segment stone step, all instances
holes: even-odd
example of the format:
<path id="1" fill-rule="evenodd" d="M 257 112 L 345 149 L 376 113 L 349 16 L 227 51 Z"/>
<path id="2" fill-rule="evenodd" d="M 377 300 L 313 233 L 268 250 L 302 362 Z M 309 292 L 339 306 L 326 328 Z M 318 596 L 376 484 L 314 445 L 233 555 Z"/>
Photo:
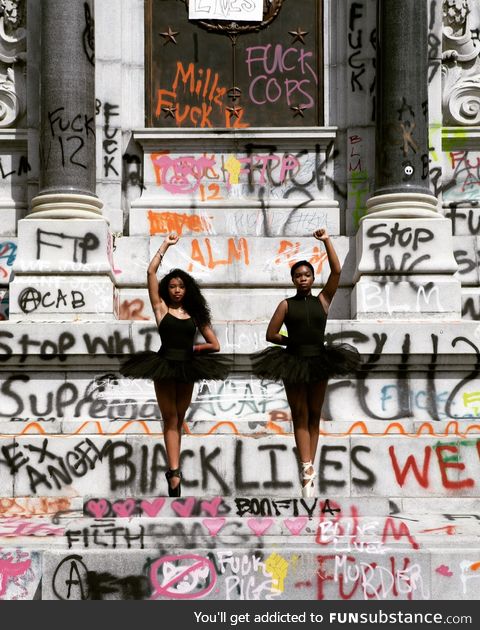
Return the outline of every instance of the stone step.
<path id="1" fill-rule="evenodd" d="M 381 516 L 434 515 L 441 516 L 450 524 L 470 519 L 480 522 L 480 498 L 444 497 L 425 497 L 421 500 L 406 498 L 357 497 L 353 498 L 337 496 L 333 499 L 289 497 L 249 496 L 233 497 L 211 496 L 185 496 L 178 498 L 148 495 L 131 497 L 100 497 L 88 495 L 84 497 L 16 497 L 0 498 L 0 518 L 13 518 L 50 517 L 53 522 L 74 518 L 114 518 L 134 516 L 151 517 L 173 517 L 177 518 L 230 516 L 241 517 L 294 517 L 328 515 L 334 516 L 338 509 L 344 517 L 354 510 L 363 516 Z"/>
<path id="2" fill-rule="evenodd" d="M 65 516 L 61 517 L 0 518 L 0 542 L 22 544 L 35 547 L 92 548 L 154 548 L 167 543 L 171 546 L 187 545 L 194 547 L 215 543 L 236 546 L 240 543 L 254 548 L 269 541 L 285 546 L 303 544 L 338 550 L 383 553 L 391 547 L 403 547 L 415 549 L 427 549 L 433 546 L 449 548 L 467 547 L 480 543 L 480 522 L 472 515 L 465 515 L 452 521 L 449 515 L 408 513 L 388 515 L 382 513 L 365 515 L 361 506 L 351 504 L 342 511 L 333 505 L 312 500 L 308 515 L 252 516 L 248 513 L 220 514 L 212 509 L 213 500 L 208 507 L 208 515 L 192 516 L 190 498 L 170 503 L 176 515 L 122 516 L 94 518 Z M 157 511 L 160 497 L 148 504 Z"/>
<path id="3" fill-rule="evenodd" d="M 359 416 L 356 420 L 331 420 L 323 417 L 320 422 L 320 436 L 325 437 L 348 437 L 352 436 L 399 437 L 404 436 L 408 438 L 432 437 L 468 440 L 476 440 L 475 434 L 480 433 L 480 418 L 429 422 L 404 418 L 392 421 L 386 420 L 374 420 Z M 193 404 L 183 428 L 185 435 L 200 436 L 206 438 L 217 435 L 260 437 L 270 435 L 293 437 L 293 427 L 289 409 L 282 406 L 278 409 L 267 410 L 262 413 L 247 413 L 242 417 L 226 413 L 208 417 L 212 413 L 207 408 L 216 404 L 218 400 L 214 403 L 207 401 Z M 23 421 L 0 421 L 0 438 L 17 437 L 40 435 L 69 437 L 74 436 L 117 435 L 153 435 L 157 437 L 163 436 L 163 422 L 158 419 L 134 419 L 120 418 L 113 420 L 100 419 L 96 420 L 69 420 L 52 416 L 47 422 L 44 418 Z"/>
<path id="4" fill-rule="evenodd" d="M 290 497 L 231 497 L 209 496 L 202 497 L 192 496 L 177 498 L 154 496 L 144 496 L 140 497 L 112 498 L 84 497 L 83 514 L 86 518 L 152 517 L 150 518 L 169 517 L 184 519 L 194 517 L 287 517 L 305 517 L 310 518 L 321 515 L 349 514 L 355 510 L 361 510 L 362 515 L 388 515 L 391 511 L 389 499 L 384 498 L 366 497 L 359 499 L 344 497 L 336 497 L 333 501 L 317 497 L 310 498 Z"/>
<path id="5" fill-rule="evenodd" d="M 181 548 L 165 551 L 139 550 L 103 551 L 54 550 L 41 553 L 32 551 L 25 554 L 30 562 L 32 588 L 42 580 L 42 599 L 48 599 L 162 599 L 234 599 L 357 600 L 378 599 L 382 600 L 423 599 L 479 599 L 478 577 L 479 546 L 468 549 L 433 549 L 429 551 L 406 549 L 388 551 L 384 554 L 339 552 L 302 546 L 285 549 L 268 545 L 256 550 L 247 547 L 232 549 Z"/>
<path id="6" fill-rule="evenodd" d="M 29 496 L 91 496 L 93 487 L 99 497 L 160 495 L 166 492 L 165 472 L 167 468 L 165 449 L 161 437 L 154 435 L 79 435 L 74 436 L 42 435 L 0 436 L 1 464 L 0 497 Z M 425 498 L 436 497 L 477 497 L 480 474 L 480 439 L 473 437 L 419 435 L 414 437 L 392 434 L 376 437 L 371 435 L 321 436 L 315 465 L 318 475 L 314 485 L 317 496 Z M 218 434 L 207 438 L 189 434 L 182 439 L 183 494 L 197 496 L 298 496 L 300 492 L 299 469 L 293 436 L 284 434 L 254 436 L 224 435 Z"/>

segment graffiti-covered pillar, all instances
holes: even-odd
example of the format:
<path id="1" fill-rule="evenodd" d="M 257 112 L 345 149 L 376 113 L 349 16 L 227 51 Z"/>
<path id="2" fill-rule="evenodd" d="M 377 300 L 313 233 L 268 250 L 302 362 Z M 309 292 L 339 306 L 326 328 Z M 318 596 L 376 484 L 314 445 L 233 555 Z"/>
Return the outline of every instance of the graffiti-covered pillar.
<path id="1" fill-rule="evenodd" d="M 461 308 L 460 283 L 452 277 L 458 268 L 454 257 L 451 224 L 438 212 L 438 201 L 429 188 L 428 61 L 428 0 L 379 0 L 377 16 L 377 49 L 375 163 L 375 192 L 367 203 L 367 215 L 362 219 L 357 235 L 357 261 L 356 284 L 352 297 L 352 311 L 355 318 L 402 318 L 459 317 Z"/>
<path id="2" fill-rule="evenodd" d="M 14 268 L 15 276 L 10 286 L 10 319 L 64 320 L 103 319 L 114 316 L 115 290 L 112 280 L 111 239 L 106 220 L 102 216 L 102 203 L 95 194 L 96 180 L 94 26 L 93 0 L 41 0 L 41 43 L 39 169 L 39 193 L 33 198 L 28 216 L 18 223 L 18 253 Z"/>
<path id="3" fill-rule="evenodd" d="M 42 0 L 41 59 L 41 76 L 40 187 L 39 193 L 33 200 L 30 215 L 36 218 L 98 218 L 101 214 L 101 203 L 95 195 L 95 79 L 93 14 L 89 4 L 80 0 Z"/>

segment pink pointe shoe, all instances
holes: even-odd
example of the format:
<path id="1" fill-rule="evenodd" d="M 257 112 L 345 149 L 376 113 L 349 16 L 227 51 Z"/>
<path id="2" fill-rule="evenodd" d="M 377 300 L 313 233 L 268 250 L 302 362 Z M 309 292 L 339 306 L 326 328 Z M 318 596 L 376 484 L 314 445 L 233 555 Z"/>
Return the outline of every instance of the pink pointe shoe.
<path id="1" fill-rule="evenodd" d="M 313 464 L 310 460 L 306 462 L 301 462 L 302 470 L 302 498 L 309 498 L 314 497 L 315 490 L 314 485 L 314 480 L 316 477 L 316 473 L 313 469 Z M 311 468 L 311 472 L 308 472 Z"/>

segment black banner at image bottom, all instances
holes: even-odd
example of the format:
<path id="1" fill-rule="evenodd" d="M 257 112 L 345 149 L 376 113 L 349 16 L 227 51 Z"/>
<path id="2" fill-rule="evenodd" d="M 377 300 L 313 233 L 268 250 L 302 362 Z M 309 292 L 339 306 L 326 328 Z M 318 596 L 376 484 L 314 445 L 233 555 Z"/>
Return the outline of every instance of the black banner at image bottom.
<path id="1" fill-rule="evenodd" d="M 337 628 L 397 626 L 404 628 L 432 628 L 439 625 L 451 628 L 478 627 L 480 619 L 479 607 L 472 601 L 368 601 L 351 602 L 335 601 L 223 601 L 182 600 L 178 601 L 66 602 L 0 602 L 0 614 L 3 628 L 10 622 L 17 627 L 24 622 L 35 622 L 41 618 L 48 619 L 49 630 L 64 628 L 67 618 L 69 628 L 76 627 L 91 630 L 103 627 L 122 629 L 156 628 L 177 630 L 246 629 L 258 624 L 274 629 L 301 629 L 326 628 L 333 630 Z"/>

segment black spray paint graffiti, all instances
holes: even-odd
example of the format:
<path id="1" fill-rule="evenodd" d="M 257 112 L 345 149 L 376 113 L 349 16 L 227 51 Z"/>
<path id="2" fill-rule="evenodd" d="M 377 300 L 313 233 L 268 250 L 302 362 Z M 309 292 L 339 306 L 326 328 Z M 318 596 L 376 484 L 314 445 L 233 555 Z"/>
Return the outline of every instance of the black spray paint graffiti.
<path id="1" fill-rule="evenodd" d="M 112 123 L 112 118 L 121 116 L 118 112 L 119 106 L 107 102 L 103 104 L 104 125 L 103 128 L 103 140 L 102 145 L 104 154 L 104 177 L 109 177 L 111 173 L 119 177 L 119 173 L 115 164 L 115 160 L 118 155 L 119 145 L 118 141 L 121 131 L 119 127 L 115 127 Z M 96 113 L 97 117 L 101 113 L 102 105 L 101 101 L 96 99 Z"/>
<path id="2" fill-rule="evenodd" d="M 431 83 L 441 67 L 442 60 L 441 44 L 440 40 L 434 31 L 437 6 L 437 0 L 431 0 L 429 6 L 429 23 L 428 46 L 428 61 L 429 71 L 428 82 Z"/>
<path id="3" fill-rule="evenodd" d="M 2 447 L 0 451 L 4 459 L 0 459 L 0 465 L 5 465 L 12 475 L 16 475 L 23 467 L 28 477 L 31 491 L 36 495 L 38 486 L 44 490 L 50 490 L 54 487 L 58 490 L 73 483 L 73 480 L 81 478 L 94 469 L 98 463 L 103 461 L 111 446 L 112 442 L 108 441 L 100 448 L 88 438 L 79 442 L 65 454 L 60 456 L 49 450 L 49 439 L 44 439 L 40 447 L 37 443 L 24 445 L 22 449 L 17 449 L 17 445 L 11 444 Z"/>
<path id="4" fill-rule="evenodd" d="M 254 497 L 252 498 L 236 498 L 234 499 L 237 510 L 236 515 L 243 518 L 245 515 L 266 517 L 277 516 L 281 516 L 286 513 L 295 517 L 302 515 L 307 515 L 310 519 L 316 514 L 329 514 L 333 516 L 336 513 L 341 511 L 341 508 L 332 507 L 328 498 L 324 500 L 316 498 L 310 503 L 302 499 L 286 499 L 260 498 Z"/>
<path id="5" fill-rule="evenodd" d="M 7 343 L 0 342 L 0 361 L 7 362 L 14 354 L 19 355 L 20 363 L 24 363 L 31 352 L 31 348 L 36 348 L 40 350 L 38 357 L 42 360 L 49 361 L 55 359 L 63 362 L 67 360 L 66 352 L 76 346 L 82 345 L 85 351 L 90 355 L 103 354 L 111 358 L 113 358 L 120 354 L 135 352 L 135 343 L 127 336 L 123 336 L 118 330 L 107 337 L 93 336 L 87 333 L 78 338 L 69 332 L 61 332 L 56 340 L 42 338 L 38 339 L 28 333 L 22 334 L 17 341 L 19 348 L 15 350 Z M 152 344 L 156 342 L 156 328 L 152 325 L 139 330 L 139 335 L 144 336 L 145 342 L 145 350 L 153 349 Z M 16 336 L 8 331 L 0 331 L 0 339 L 12 339 Z"/>
<path id="6" fill-rule="evenodd" d="M 100 244 L 99 238 L 94 233 L 88 232 L 81 236 L 72 236 L 62 233 L 46 231 L 47 230 L 37 229 L 36 236 L 36 257 L 39 261 L 42 257 L 43 249 L 48 248 L 52 248 L 58 250 L 70 250 L 66 255 L 71 258 L 72 262 L 86 264 L 88 261 L 88 252 L 97 250 Z"/>
<path id="7" fill-rule="evenodd" d="M 94 21 L 91 9 L 88 3 L 84 1 L 85 27 L 82 38 L 84 51 L 87 58 L 90 64 L 94 65 L 95 57 L 95 44 L 94 25 Z"/>
<path id="8" fill-rule="evenodd" d="M 101 397 L 108 383 L 118 383 L 116 375 L 108 374 L 96 378 L 89 382 L 82 391 L 75 383 L 67 382 L 63 383 L 51 391 L 32 391 L 28 386 L 31 378 L 23 372 L 9 376 L 1 385 L 2 403 L 0 409 L 0 417 L 5 417 L 22 420 L 26 417 L 52 421 L 58 418 L 70 417 L 114 420 L 119 418 L 126 419 L 160 419 L 160 415 L 156 401 L 153 397 L 142 402 L 122 396 L 121 386 L 117 398 L 106 400 Z"/>
<path id="9" fill-rule="evenodd" d="M 402 279 L 404 274 L 411 273 L 417 266 L 430 259 L 429 253 L 417 256 L 411 252 L 418 252 L 420 245 L 434 240 L 434 233 L 426 228 L 400 227 L 400 223 L 396 222 L 392 228 L 385 223 L 378 223 L 369 228 L 367 232 L 367 238 L 372 240 L 368 248 L 374 250 L 375 271 L 388 273 L 397 272 Z M 401 261 L 396 260 L 391 253 L 385 253 L 385 249 L 392 252 L 398 250 L 411 250 L 403 251 Z"/>
<path id="10" fill-rule="evenodd" d="M 119 547 L 130 549 L 144 549 L 146 536 L 148 540 L 148 547 L 160 548 L 168 538 L 175 538 L 175 543 L 186 549 L 193 549 L 204 548 L 213 549 L 227 545 L 231 547 L 245 547 L 250 541 L 250 532 L 242 531 L 242 524 L 238 522 L 225 523 L 222 527 L 221 535 L 217 533 L 214 538 L 203 523 L 199 521 L 172 519 L 166 521 L 149 523 L 145 525 L 131 525 L 124 527 L 118 525 L 118 521 L 110 520 L 103 520 L 76 530 L 70 529 L 65 531 L 65 535 L 69 549 L 74 548 L 88 549 L 92 548 L 114 549 Z M 260 539 L 257 544 L 262 544 Z"/>
<path id="11" fill-rule="evenodd" d="M 110 490 L 113 494 L 124 488 L 138 490 L 142 494 L 158 492 L 164 483 L 164 475 L 168 468 L 168 462 L 164 445 L 159 443 L 135 445 L 130 442 L 107 440 L 100 446 L 88 438 L 78 442 L 65 454 L 58 455 L 55 451 L 55 441 L 45 438 L 41 444 L 11 444 L 0 449 L 3 458 L 0 463 L 16 478 L 22 470 L 28 479 L 29 489 L 32 494 L 41 494 L 53 488 L 61 490 L 82 478 L 101 465 L 107 468 Z M 232 487 L 228 485 L 218 466 L 222 450 L 220 446 L 212 447 L 203 445 L 196 451 L 187 448 L 182 452 L 180 465 L 193 459 L 195 463 L 196 478 L 189 478 L 186 474 L 183 481 L 186 490 L 200 488 L 205 492 L 219 492 L 224 496 L 234 494 L 246 494 L 262 490 L 268 493 L 295 487 L 291 479 L 280 479 L 281 471 L 291 477 L 289 466 L 285 466 L 285 458 L 296 457 L 296 449 L 289 448 L 283 444 L 258 444 L 255 459 L 262 467 L 262 480 L 258 481 L 258 475 L 252 475 L 251 459 L 245 455 L 243 442 L 236 441 L 232 464 L 234 473 Z M 376 480 L 376 474 L 364 463 L 362 453 L 370 454 L 371 448 L 359 445 L 354 447 L 349 452 L 346 446 L 325 445 L 321 446 L 319 465 L 320 492 L 325 493 L 347 487 L 346 475 L 339 479 L 339 471 L 343 469 L 343 463 L 332 454 L 339 452 L 351 459 L 353 485 L 357 488 L 372 487 Z"/>
<path id="12" fill-rule="evenodd" d="M 462 304 L 462 318 L 473 320 L 480 320 L 480 296 L 473 297 L 469 297 L 465 299 Z"/>
<path id="13" fill-rule="evenodd" d="M 73 547 L 93 548 L 97 547 L 102 548 L 116 549 L 118 547 L 130 549 L 133 548 L 140 549 L 144 549 L 145 527 L 141 524 L 136 527 L 123 526 L 119 526 L 115 520 L 103 520 L 97 522 L 92 526 L 85 527 L 81 529 L 66 529 L 65 534 L 69 550 Z"/>
<path id="14" fill-rule="evenodd" d="M 20 156 L 17 168 L 11 170 L 7 172 L 5 171 L 1 157 L 0 160 L 0 176 L 4 179 L 15 176 L 21 177 L 23 174 L 27 174 L 31 169 L 31 167 L 26 156 Z"/>
<path id="15" fill-rule="evenodd" d="M 75 310 L 85 306 L 85 298 L 82 292 L 77 290 L 72 290 L 66 293 L 59 289 L 53 292 L 49 291 L 43 293 L 33 287 L 28 287 L 23 289 L 18 298 L 18 304 L 23 313 L 31 313 L 42 307 L 46 309 L 51 308 L 58 310 L 61 306 Z"/>
<path id="16" fill-rule="evenodd" d="M 116 576 L 106 571 L 98 572 L 87 569 L 81 555 L 71 555 L 64 558 L 56 568 L 52 581 L 53 592 L 59 600 L 98 600 L 109 599 L 117 595 L 119 600 L 142 600 L 148 598 L 152 591 L 148 575 L 136 575 Z"/>
<path id="17" fill-rule="evenodd" d="M 138 187 L 140 190 L 140 195 L 147 188 L 144 184 L 143 169 L 142 159 L 138 155 L 127 153 L 123 154 L 123 160 L 125 164 L 124 171 L 124 177 L 122 183 L 122 190 L 126 191 L 130 187 Z"/>
<path id="18" fill-rule="evenodd" d="M 95 134 L 94 117 L 84 113 L 79 113 L 71 119 L 65 116 L 65 107 L 60 107 L 48 113 L 48 119 L 52 142 L 57 140 L 60 148 L 61 164 L 64 167 L 69 164 L 87 169 L 89 165 L 87 161 L 87 157 L 83 155 L 83 149 L 89 140 L 94 140 Z M 45 161 L 48 165 L 48 158 L 50 151 L 53 147 L 51 146 L 46 152 Z"/>
<path id="19" fill-rule="evenodd" d="M 475 236 L 480 235 L 480 208 L 478 207 L 479 203 L 477 200 L 471 200 L 463 202 L 453 202 L 449 203 L 448 209 L 445 213 L 445 217 L 452 221 L 452 231 L 453 235 L 462 234 L 469 234 Z"/>
<path id="20" fill-rule="evenodd" d="M 132 419 L 159 418 L 159 412 L 154 398 L 139 402 L 135 397 L 126 398 L 119 384 L 118 395 L 107 400 L 101 395 L 106 387 L 116 383 L 116 375 L 105 374 L 90 381 L 83 390 L 73 383 L 65 382 L 49 391 L 32 392 L 28 384 L 30 380 L 26 374 L 18 372 L 5 379 L 1 386 L 1 401 L 0 416 L 19 419 L 60 418 L 67 416 L 112 419 L 119 418 Z M 364 414 L 370 418 L 380 420 L 395 420 L 414 416 L 412 405 L 416 392 L 408 377 L 414 358 L 410 333 L 399 340 L 399 361 L 388 365 L 396 395 L 398 411 L 392 411 L 387 417 L 379 415 L 369 403 L 370 393 L 369 382 L 372 378 L 372 391 L 377 392 L 378 377 L 384 377 L 385 367 L 380 361 L 388 340 L 388 333 L 374 333 L 370 336 L 358 331 L 343 331 L 342 333 L 326 334 L 329 341 L 350 341 L 361 350 L 363 344 L 374 343 L 373 353 L 367 355 L 357 378 L 331 383 L 324 407 L 324 417 L 332 418 L 329 401 L 339 397 L 337 393 L 342 387 L 353 391 Z M 22 363 L 26 362 L 33 349 L 37 351 L 39 360 L 65 362 L 73 347 L 92 355 L 100 354 L 112 358 L 125 353 L 130 354 L 141 349 L 154 350 L 157 340 L 155 326 L 148 326 L 139 330 L 139 334 L 144 337 L 143 347 L 137 347 L 130 338 L 117 331 L 105 338 L 92 336 L 86 333 L 78 338 L 68 332 L 61 332 L 57 339 L 36 338 L 32 334 L 24 333 L 12 344 L 15 335 L 9 331 L 0 330 L 0 362 L 7 363 L 14 356 Z M 427 370 L 428 390 L 425 395 L 425 409 L 432 420 L 471 417 L 471 413 L 455 413 L 455 406 L 461 410 L 463 405 L 456 405 L 457 398 L 465 384 L 478 377 L 480 371 L 477 366 L 451 389 L 445 401 L 444 392 L 437 392 L 436 379 L 444 376 L 437 364 L 439 359 L 437 335 L 431 335 L 431 355 Z M 270 411 L 259 396 L 251 396 L 248 383 L 236 392 L 243 411 L 261 413 Z M 191 411 L 194 418 L 203 404 L 207 413 L 225 415 L 223 404 L 217 405 L 218 395 L 210 400 L 208 388 L 200 391 L 198 405 Z M 478 357 L 480 351 L 474 343 L 463 337 L 455 337 L 451 343 L 452 348 L 462 343 L 467 345 L 466 352 Z M 278 393 L 278 402 L 284 409 L 285 403 Z M 439 402 L 446 404 L 440 411 Z M 372 398 L 377 402 L 378 398 L 376 393 Z"/>
<path id="21" fill-rule="evenodd" d="M 348 49 L 352 51 L 348 58 L 348 64 L 350 71 L 350 89 L 352 93 L 361 92 L 365 91 L 366 87 L 364 84 L 365 79 L 363 76 L 367 70 L 366 58 L 373 54 L 371 62 L 374 70 L 376 65 L 375 55 L 376 47 L 376 29 L 374 28 L 368 36 L 364 36 L 363 28 L 357 25 L 357 21 L 363 21 L 365 6 L 363 2 L 353 2 L 350 8 L 349 16 Z M 368 87 L 369 93 L 372 97 L 372 106 L 371 121 L 375 121 L 375 85 L 376 81 L 375 76 Z M 372 49 L 369 54 L 364 48 L 364 44 L 367 39 Z"/>
<path id="22" fill-rule="evenodd" d="M 330 185 L 337 196 L 346 199 L 347 194 L 327 172 L 329 166 L 339 154 L 331 142 L 325 152 L 319 144 L 315 145 L 315 157 L 314 166 L 311 172 L 306 174 L 305 178 L 301 180 L 298 173 L 291 169 L 284 173 L 284 180 L 275 177 L 274 169 L 278 162 L 276 158 L 277 150 L 276 145 L 265 145 L 249 143 L 245 146 L 245 151 L 249 165 L 247 177 L 249 192 L 257 192 L 263 216 L 266 236 L 271 236 L 268 227 L 270 223 L 267 213 L 268 204 L 265 200 L 265 186 L 258 186 L 255 177 L 256 173 L 260 171 L 263 179 L 272 187 L 279 187 L 282 183 L 286 185 L 283 195 L 283 199 L 292 199 L 293 208 L 282 229 L 283 234 L 292 229 L 298 220 L 298 211 L 305 207 L 309 202 L 315 199 L 310 189 L 313 184 L 320 193 L 325 190 L 326 185 Z M 295 154 L 284 152 L 284 159 L 293 158 L 298 164 L 303 157 L 309 154 L 308 150 L 304 149 Z M 262 152 L 269 152 L 261 159 L 255 162 L 255 156 Z M 302 194 L 305 199 L 299 203 L 295 200 Z M 268 159 L 270 155 L 273 159 Z"/>
<path id="23" fill-rule="evenodd" d="M 466 385 L 480 376 L 480 351 L 476 345 L 465 337 L 456 337 L 451 341 L 452 348 L 464 343 L 468 348 L 467 352 L 475 352 L 476 362 L 472 370 L 452 387 L 446 400 L 443 412 L 439 409 L 439 401 L 443 401 L 443 396 L 437 392 L 436 376 L 439 369 L 438 340 L 438 335 L 432 334 L 431 339 L 432 348 L 427 370 L 427 386 L 425 394 L 424 407 L 432 421 L 440 421 L 446 417 L 452 419 L 461 419 L 472 414 L 456 414 L 454 410 L 456 398 Z M 384 371 L 384 367 L 379 362 L 388 338 L 386 333 L 379 334 L 373 333 L 376 344 L 374 351 L 364 362 L 355 382 L 342 381 L 328 385 L 332 395 L 345 387 L 354 387 L 358 403 L 361 409 L 369 418 L 377 420 L 386 420 L 378 414 L 368 405 L 369 388 L 368 384 L 370 378 L 374 378 Z M 411 346 L 412 342 L 410 334 L 405 334 L 403 339 L 401 357 L 395 373 L 395 392 L 398 411 L 390 413 L 388 421 L 397 420 L 414 417 L 412 406 L 412 389 L 408 376 L 411 362 L 413 358 Z M 357 332 L 351 336 L 352 341 L 356 344 L 366 341 L 366 336 Z M 325 417 L 332 417 L 327 396 L 323 410 Z M 341 335 L 327 335 L 327 342 L 336 341 Z M 341 338 L 346 339 L 348 335 Z"/>

